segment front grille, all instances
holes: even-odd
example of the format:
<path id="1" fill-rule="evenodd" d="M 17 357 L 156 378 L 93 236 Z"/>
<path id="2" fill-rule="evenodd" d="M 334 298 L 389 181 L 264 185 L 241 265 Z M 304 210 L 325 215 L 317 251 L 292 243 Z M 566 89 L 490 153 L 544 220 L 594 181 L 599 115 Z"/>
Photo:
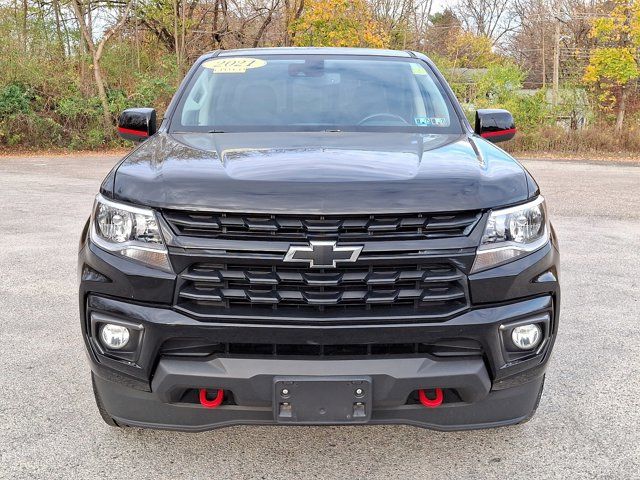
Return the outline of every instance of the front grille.
<path id="1" fill-rule="evenodd" d="M 478 356 L 483 354 L 482 346 L 477 340 L 461 338 L 451 339 L 442 339 L 426 343 L 379 343 L 359 344 L 355 343 L 343 344 L 294 344 L 272 343 L 230 343 L 224 342 L 218 343 L 189 338 L 175 338 L 165 341 L 160 350 L 160 354 L 165 356 L 182 357 L 234 356 L 279 357 L 307 357 L 311 358 L 332 357 L 376 357 L 399 356 L 420 356 L 429 355 L 440 357 Z"/>
<path id="2" fill-rule="evenodd" d="M 418 314 L 425 317 L 448 317 L 468 307 L 468 298 L 465 275 L 456 267 L 448 262 L 440 261 L 436 263 L 401 265 L 393 267 L 355 264 L 351 266 L 340 266 L 336 268 L 316 269 L 286 265 L 280 262 L 276 265 L 257 267 L 231 263 L 195 263 L 180 274 L 176 306 L 180 309 L 199 317 L 222 315 L 276 316 L 295 315 L 314 317 L 343 315 L 366 316 L 385 315 L 402 316 Z"/>
<path id="3" fill-rule="evenodd" d="M 248 214 L 163 210 L 163 219 L 176 236 L 170 246 L 173 267 L 179 272 L 174 303 L 175 309 L 204 321 L 245 321 L 275 323 L 319 323 L 330 324 L 368 322 L 387 323 L 443 321 L 468 309 L 470 305 L 466 274 L 474 255 L 478 225 L 482 212 L 427 213 L 348 215 Z M 299 245 L 320 240 L 335 242 L 339 246 L 362 246 L 362 251 L 354 262 L 338 261 L 336 268 L 311 268 L 310 263 L 285 261 L 287 250 L 292 244 Z"/>
<path id="4" fill-rule="evenodd" d="M 166 210 L 162 213 L 176 235 L 235 240 L 263 240 L 298 241 L 310 238 L 323 238 L 340 241 L 401 240 L 413 240 L 456 237 L 468 235 L 480 218 L 480 212 L 468 212 L 440 214 L 426 214 L 422 213 L 397 215 L 388 214 L 364 215 L 307 215 L 303 216 L 287 215 L 215 213 Z"/>

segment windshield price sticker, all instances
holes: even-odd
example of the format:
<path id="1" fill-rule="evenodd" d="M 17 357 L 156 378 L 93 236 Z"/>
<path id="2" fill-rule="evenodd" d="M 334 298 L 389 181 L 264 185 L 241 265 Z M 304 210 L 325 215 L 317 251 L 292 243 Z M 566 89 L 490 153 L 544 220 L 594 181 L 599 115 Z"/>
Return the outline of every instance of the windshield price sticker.
<path id="1" fill-rule="evenodd" d="M 247 69 L 257 68 L 265 66 L 268 63 L 264 60 L 253 58 L 236 57 L 232 58 L 226 58 L 209 60 L 203 63 L 203 67 L 213 70 L 216 73 L 245 73 Z"/>

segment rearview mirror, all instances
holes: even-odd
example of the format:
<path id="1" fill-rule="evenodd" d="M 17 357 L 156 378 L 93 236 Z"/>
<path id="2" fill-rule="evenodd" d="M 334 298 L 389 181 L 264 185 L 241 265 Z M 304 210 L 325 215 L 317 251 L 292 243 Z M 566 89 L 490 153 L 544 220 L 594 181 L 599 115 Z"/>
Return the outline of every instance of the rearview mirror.
<path id="1" fill-rule="evenodd" d="M 118 134 L 123 138 L 127 140 L 142 141 L 156 133 L 156 113 L 155 109 L 149 108 L 131 108 L 123 111 L 118 120 Z"/>
<path id="2" fill-rule="evenodd" d="M 494 143 L 510 140 L 515 136 L 516 130 L 513 117 L 509 111 L 498 109 L 481 109 L 476 111 L 475 126 L 475 133 L 488 140 Z"/>

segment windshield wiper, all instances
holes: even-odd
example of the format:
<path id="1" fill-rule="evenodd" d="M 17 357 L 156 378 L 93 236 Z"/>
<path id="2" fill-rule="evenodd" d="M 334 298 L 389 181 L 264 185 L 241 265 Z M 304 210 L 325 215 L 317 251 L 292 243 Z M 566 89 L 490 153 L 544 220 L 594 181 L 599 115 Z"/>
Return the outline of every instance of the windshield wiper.
<path id="1" fill-rule="evenodd" d="M 225 133 L 227 132 L 218 129 L 215 129 L 208 131 L 208 133 Z"/>

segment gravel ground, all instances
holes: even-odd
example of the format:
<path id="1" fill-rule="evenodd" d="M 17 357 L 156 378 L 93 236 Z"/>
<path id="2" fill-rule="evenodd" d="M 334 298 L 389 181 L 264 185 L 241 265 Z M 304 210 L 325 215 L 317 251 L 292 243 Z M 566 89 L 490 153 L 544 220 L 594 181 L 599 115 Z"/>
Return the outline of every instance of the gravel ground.
<path id="1" fill-rule="evenodd" d="M 223 478 L 367 479 L 412 478 L 640 478 L 640 452 L 640 167 L 634 166 L 536 161 L 524 162 L 538 180 L 548 201 L 561 244 L 563 297 L 561 326 L 537 417 L 525 425 L 483 431 L 443 433 L 402 426 L 343 427 L 236 427 L 198 434 L 112 429 L 103 424 L 95 407 L 78 324 L 75 261 L 78 238 L 100 180 L 117 160 L 114 156 L 0 157 L 0 420 L 0 478 Z"/>

